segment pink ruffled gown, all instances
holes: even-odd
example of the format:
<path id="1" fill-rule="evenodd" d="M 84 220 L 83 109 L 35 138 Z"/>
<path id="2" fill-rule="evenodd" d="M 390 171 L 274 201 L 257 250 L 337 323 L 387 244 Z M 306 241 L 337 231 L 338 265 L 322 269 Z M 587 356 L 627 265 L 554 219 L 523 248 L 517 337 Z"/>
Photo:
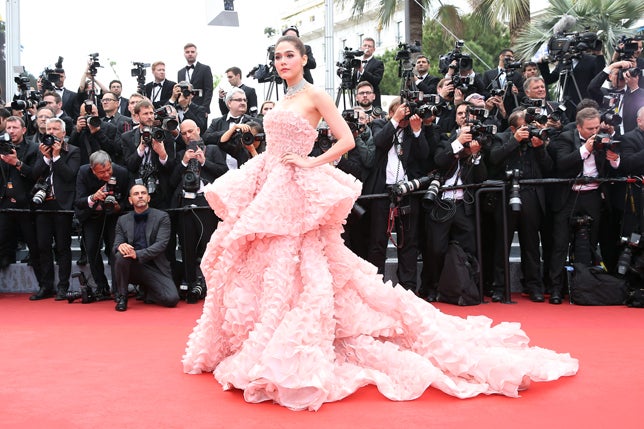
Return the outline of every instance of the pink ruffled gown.
<path id="1" fill-rule="evenodd" d="M 340 400 L 366 384 L 375 384 L 381 393 L 394 401 L 418 398 L 430 385 L 459 398 L 496 393 L 517 397 L 519 387 L 528 380 L 547 381 L 577 373 L 578 361 L 569 355 L 527 345 L 530 341 L 518 324 L 505 322 L 492 326 L 492 320 L 483 316 L 463 318 L 447 315 L 401 287 L 383 283 L 375 268 L 348 250 L 340 237 L 343 223 L 361 189 L 361 184 L 349 175 L 327 165 L 309 169 L 283 165 L 279 157 L 287 151 L 307 156 L 318 133 L 305 119 L 292 111 L 273 109 L 264 119 L 268 150 L 209 185 L 205 196 L 222 221 L 213 235 L 201 264 L 208 288 L 202 315 L 190 336 L 182 364 L 186 373 L 212 372 L 225 389 L 243 389 L 246 402 L 273 401 L 295 410 L 316 410 L 325 402 Z"/>

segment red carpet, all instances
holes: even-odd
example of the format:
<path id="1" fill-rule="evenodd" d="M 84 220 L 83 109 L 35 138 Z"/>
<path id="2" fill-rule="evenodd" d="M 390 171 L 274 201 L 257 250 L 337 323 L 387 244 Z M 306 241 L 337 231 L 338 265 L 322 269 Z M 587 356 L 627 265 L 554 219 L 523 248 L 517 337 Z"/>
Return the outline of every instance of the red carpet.
<path id="1" fill-rule="evenodd" d="M 550 383 L 534 384 L 517 399 L 495 396 L 484 396 L 466 400 L 455 399 L 431 388 L 418 400 L 409 402 L 392 402 L 381 396 L 374 387 L 365 387 L 344 401 L 326 404 L 317 412 L 294 412 L 273 404 L 246 404 L 240 392 L 223 392 L 211 374 L 193 376 L 182 374 L 180 362 L 187 337 L 200 313 L 200 305 L 181 304 L 177 309 L 167 309 L 131 301 L 127 313 L 116 313 L 112 301 L 86 305 L 50 301 L 30 302 L 27 295 L 0 294 L 0 427 L 5 428 L 415 428 L 435 427 L 518 428 L 638 428 L 642 426 L 644 372 L 641 365 L 644 352 L 644 311 L 622 307 L 584 307 L 569 305 L 536 304 L 515 295 L 516 305 L 492 303 L 471 307 L 438 304 L 445 313 L 460 315 L 484 314 L 498 320 L 520 321 L 535 345 L 569 352 L 580 360 L 579 375 Z"/>

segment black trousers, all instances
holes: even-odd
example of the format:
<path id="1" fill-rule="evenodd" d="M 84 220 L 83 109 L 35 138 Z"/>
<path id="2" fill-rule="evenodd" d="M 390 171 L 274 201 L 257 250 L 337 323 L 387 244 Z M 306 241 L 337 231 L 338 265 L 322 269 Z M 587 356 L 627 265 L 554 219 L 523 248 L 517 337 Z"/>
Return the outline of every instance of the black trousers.
<path id="1" fill-rule="evenodd" d="M 179 301 L 179 294 L 172 278 L 170 274 L 163 274 L 152 261 L 144 264 L 140 263 L 137 259 L 124 258 L 118 251 L 114 258 L 115 275 L 114 280 L 115 291 L 118 295 L 127 296 L 129 283 L 137 284 L 146 290 L 146 302 L 150 302 L 156 304 L 168 307 L 175 307 Z"/>
<path id="2" fill-rule="evenodd" d="M 423 259 L 423 268 L 424 274 L 422 287 L 419 296 L 426 296 L 430 292 L 435 293 L 442 269 L 449 242 L 454 240 L 458 242 L 465 252 L 476 255 L 476 235 L 475 220 L 472 212 L 472 207 L 467 207 L 463 200 L 456 200 L 447 204 L 454 204 L 453 216 L 446 216 L 447 211 L 440 208 L 435 209 L 426 215 L 425 225 L 427 249 L 426 248 L 427 260 Z M 445 200 L 442 200 L 433 204 L 445 204 Z"/>
<path id="3" fill-rule="evenodd" d="M 394 219 L 394 225 L 397 236 L 397 256 L 398 260 L 397 275 L 399 284 L 405 288 L 416 292 L 418 273 L 417 267 L 418 259 L 418 247 L 417 240 L 420 205 L 418 199 L 407 196 L 400 202 L 400 207 L 409 206 L 409 214 L 401 214 Z M 379 275 L 384 273 L 386 254 L 389 238 L 387 231 L 390 212 L 390 201 L 386 199 L 379 199 L 371 202 L 369 208 L 370 214 L 370 242 L 368 250 L 368 261 L 377 267 Z"/>
<path id="4" fill-rule="evenodd" d="M 553 232 L 554 241 L 553 244 L 553 249 L 549 271 L 551 286 L 553 290 L 561 292 L 563 285 L 563 271 L 568 254 L 571 232 L 570 222 L 572 217 L 587 215 L 591 216 L 593 220 L 590 226 L 590 243 L 591 247 L 596 247 L 598 243 L 602 202 L 601 194 L 599 190 L 581 192 L 571 192 L 563 208 L 559 211 L 554 213 Z"/>
<path id="5" fill-rule="evenodd" d="M 17 238 L 17 232 L 20 231 L 24 240 L 27 245 L 30 252 L 30 261 L 36 277 L 40 286 L 41 282 L 40 267 L 37 242 L 34 225 L 34 218 L 32 213 L 28 212 L 0 212 L 0 257 L 7 258 L 11 261 L 15 261 Z M 0 208 L 16 208 L 10 203 L 6 204 L 2 201 Z"/>
<path id="6" fill-rule="evenodd" d="M 106 249 L 105 249 L 111 269 L 112 279 L 114 279 L 114 256 L 112 250 L 114 242 L 116 222 L 118 217 L 113 215 L 107 216 L 101 215 L 90 219 L 83 221 L 83 239 L 92 276 L 96 284 L 99 289 L 109 289 L 109 284 L 104 270 L 104 266 L 101 253 L 101 244 L 105 242 Z"/>
<path id="7" fill-rule="evenodd" d="M 497 215 L 497 246 L 494 254 L 495 268 L 495 276 L 494 280 L 495 290 L 501 291 L 505 290 L 504 277 L 504 258 L 503 245 L 509 250 L 511 245 L 514 231 L 518 231 L 521 251 L 521 267 L 526 287 L 529 291 L 537 291 L 544 292 L 541 280 L 541 260 L 539 247 L 540 239 L 539 233 L 542 221 L 542 209 L 538 197 L 536 189 L 528 187 L 521 189 L 520 195 L 521 201 L 520 211 L 514 211 L 507 205 L 508 243 L 503 243 L 502 215 L 501 206 L 498 206 Z"/>
<path id="8" fill-rule="evenodd" d="M 182 205 L 187 209 L 178 213 L 179 230 L 179 238 L 181 245 L 185 281 L 189 285 L 195 283 L 197 279 L 198 259 L 202 257 L 208 243 L 218 224 L 219 220 L 202 195 L 194 199 L 182 199 Z M 198 207 L 192 208 L 186 208 L 193 203 Z"/>
<path id="9" fill-rule="evenodd" d="M 54 260 L 52 252 L 52 245 L 55 241 L 55 250 L 57 258 L 58 272 L 59 281 L 57 285 L 58 289 L 66 290 L 69 286 L 70 282 L 72 254 L 71 247 L 72 223 L 73 217 L 73 213 L 40 213 L 36 210 L 35 215 L 36 221 L 35 223 L 41 274 L 42 279 L 41 286 L 50 289 L 54 288 L 55 275 Z M 44 210 L 62 210 L 56 200 L 44 201 L 41 207 Z"/>

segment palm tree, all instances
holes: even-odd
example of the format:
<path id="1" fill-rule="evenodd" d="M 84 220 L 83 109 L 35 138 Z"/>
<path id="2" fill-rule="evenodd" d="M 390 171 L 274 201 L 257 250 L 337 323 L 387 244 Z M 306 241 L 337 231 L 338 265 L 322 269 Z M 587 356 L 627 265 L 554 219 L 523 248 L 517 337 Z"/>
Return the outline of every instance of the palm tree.
<path id="1" fill-rule="evenodd" d="M 430 6 L 431 0 L 404 0 L 405 6 L 409 8 L 409 22 L 406 23 L 409 29 L 409 40 L 406 42 L 421 41 L 423 32 L 424 7 Z M 379 0 L 380 4 L 380 9 L 378 14 L 379 26 L 387 27 L 393 18 L 398 6 L 400 2 L 395 0 Z M 351 0 L 352 16 L 357 19 L 362 16 L 366 4 L 369 0 Z M 340 0 L 340 4 L 343 8 L 350 0 Z"/>
<path id="2" fill-rule="evenodd" d="M 498 21 L 509 23 L 511 42 L 514 43 L 520 32 L 530 21 L 530 0 L 471 0 L 473 11 L 472 15 L 477 18 L 481 24 L 491 24 Z"/>
<path id="3" fill-rule="evenodd" d="M 632 28 L 644 15 L 644 3 L 639 0 L 550 0 L 550 4 L 538 18 L 532 20 L 518 38 L 514 47 L 515 53 L 524 58 L 531 58 L 537 51 L 553 34 L 553 26 L 566 14 L 576 18 L 577 22 L 575 27 L 569 31 L 588 31 L 597 32 L 599 38 L 603 43 L 604 55 L 609 59 L 619 38 L 622 34 L 631 35 L 635 32 Z"/>

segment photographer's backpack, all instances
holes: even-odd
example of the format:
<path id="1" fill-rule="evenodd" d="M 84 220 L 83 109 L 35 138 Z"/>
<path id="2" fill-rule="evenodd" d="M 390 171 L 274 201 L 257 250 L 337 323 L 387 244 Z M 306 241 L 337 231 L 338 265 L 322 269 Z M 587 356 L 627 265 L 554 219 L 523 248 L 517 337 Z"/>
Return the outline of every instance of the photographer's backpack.
<path id="1" fill-rule="evenodd" d="M 476 305 L 481 304 L 481 299 L 479 287 L 479 264 L 476 258 L 472 255 L 466 253 L 456 241 L 450 241 L 437 287 L 437 301 L 463 306 Z"/>

